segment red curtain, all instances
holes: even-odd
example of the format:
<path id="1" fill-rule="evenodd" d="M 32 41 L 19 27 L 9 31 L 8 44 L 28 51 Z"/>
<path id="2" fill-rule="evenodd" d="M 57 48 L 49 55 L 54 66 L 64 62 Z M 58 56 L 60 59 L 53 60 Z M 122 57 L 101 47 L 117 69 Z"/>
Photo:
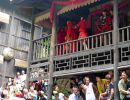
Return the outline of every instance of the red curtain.
<path id="1" fill-rule="evenodd" d="M 76 4 L 86 1 L 87 0 L 69 0 L 67 1 L 54 1 L 51 6 L 50 13 L 50 21 L 52 22 L 53 21 L 53 17 L 54 11 L 56 5 L 60 5 L 64 6 Z"/>

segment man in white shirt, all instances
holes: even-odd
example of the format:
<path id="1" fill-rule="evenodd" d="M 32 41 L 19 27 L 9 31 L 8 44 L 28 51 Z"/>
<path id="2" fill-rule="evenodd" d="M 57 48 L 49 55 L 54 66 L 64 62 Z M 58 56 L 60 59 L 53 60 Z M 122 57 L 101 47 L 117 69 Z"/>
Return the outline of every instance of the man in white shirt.
<path id="1" fill-rule="evenodd" d="M 69 97 L 68 100 L 83 100 L 79 98 L 79 94 L 78 87 L 74 86 L 72 89 L 72 93 Z"/>
<path id="2" fill-rule="evenodd" d="M 25 82 L 26 78 L 26 75 L 24 70 L 23 69 L 20 77 L 21 78 L 21 82 Z"/>

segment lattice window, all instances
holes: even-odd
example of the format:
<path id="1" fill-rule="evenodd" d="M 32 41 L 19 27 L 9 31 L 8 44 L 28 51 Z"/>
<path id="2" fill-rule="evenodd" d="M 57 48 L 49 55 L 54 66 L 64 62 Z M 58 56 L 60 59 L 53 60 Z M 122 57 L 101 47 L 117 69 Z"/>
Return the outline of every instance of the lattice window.
<path id="1" fill-rule="evenodd" d="M 104 51 L 106 52 L 95 53 L 91 55 L 92 66 L 95 66 L 107 64 L 111 64 L 112 62 L 112 55 L 113 55 L 112 51 Z"/>
<path id="2" fill-rule="evenodd" d="M 76 68 L 89 67 L 89 56 L 87 55 L 84 55 L 82 56 L 73 57 L 72 60 L 72 67 L 73 69 Z"/>
<path id="3" fill-rule="evenodd" d="M 70 69 L 71 62 L 71 58 L 66 58 L 68 59 L 56 60 L 55 59 L 54 65 L 55 67 L 55 71 L 68 70 Z"/>
<path id="4" fill-rule="evenodd" d="M 130 60 L 130 46 L 128 47 L 121 48 L 121 61 L 126 61 Z"/>

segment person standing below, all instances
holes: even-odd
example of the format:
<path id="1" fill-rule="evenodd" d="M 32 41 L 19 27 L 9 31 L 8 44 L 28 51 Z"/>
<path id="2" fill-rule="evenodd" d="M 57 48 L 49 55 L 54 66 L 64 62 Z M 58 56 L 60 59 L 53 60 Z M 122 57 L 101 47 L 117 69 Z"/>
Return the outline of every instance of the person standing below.
<path id="1" fill-rule="evenodd" d="M 68 100 L 83 100 L 81 96 L 79 94 L 78 87 L 77 86 L 73 86 L 72 90 L 72 94 L 69 96 Z"/>
<path id="2" fill-rule="evenodd" d="M 124 98 L 126 97 L 125 96 L 130 94 L 130 91 L 127 91 L 127 83 L 129 82 L 127 74 L 124 70 L 121 74 L 121 79 L 118 84 L 118 88 L 120 93 L 120 100 L 128 100 Z"/>
<path id="3" fill-rule="evenodd" d="M 107 87 L 107 80 L 106 79 L 102 79 L 98 76 L 96 76 L 97 86 L 97 87 L 99 94 L 101 94 L 106 91 Z"/>
<path id="4" fill-rule="evenodd" d="M 30 90 L 28 94 L 29 98 L 29 100 L 37 100 L 37 92 L 38 91 L 34 90 L 34 87 L 30 87 Z"/>
<path id="5" fill-rule="evenodd" d="M 21 82 L 24 82 L 25 84 L 26 79 L 26 75 L 24 70 L 22 70 L 20 78 L 21 78 Z"/>
<path id="6" fill-rule="evenodd" d="M 83 83 L 81 86 L 84 90 L 85 92 L 86 100 L 96 100 L 96 95 L 97 93 L 95 95 L 94 91 L 98 92 L 97 91 L 97 89 L 95 85 L 94 86 L 92 82 L 90 82 L 89 77 L 85 77 L 84 79 L 85 85 Z"/>
<path id="7" fill-rule="evenodd" d="M 108 74 L 106 75 L 107 83 L 108 85 L 106 90 L 104 91 L 106 92 L 101 93 L 99 97 L 99 100 L 113 100 L 114 99 L 113 95 L 114 97 L 114 91 L 113 78 L 110 77 L 112 76 Z"/>

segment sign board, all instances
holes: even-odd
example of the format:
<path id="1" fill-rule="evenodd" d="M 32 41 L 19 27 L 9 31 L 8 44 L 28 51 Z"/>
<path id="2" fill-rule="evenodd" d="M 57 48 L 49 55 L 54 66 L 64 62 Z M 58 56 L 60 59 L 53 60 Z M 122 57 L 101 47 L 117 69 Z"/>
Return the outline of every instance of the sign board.
<path id="1" fill-rule="evenodd" d="M 7 13 L 0 12 L 0 22 L 1 22 L 9 24 L 10 15 L 6 14 Z"/>
<path id="2" fill-rule="evenodd" d="M 15 59 L 15 66 L 23 68 L 27 68 L 28 64 L 27 61 L 22 60 L 18 59 Z"/>

